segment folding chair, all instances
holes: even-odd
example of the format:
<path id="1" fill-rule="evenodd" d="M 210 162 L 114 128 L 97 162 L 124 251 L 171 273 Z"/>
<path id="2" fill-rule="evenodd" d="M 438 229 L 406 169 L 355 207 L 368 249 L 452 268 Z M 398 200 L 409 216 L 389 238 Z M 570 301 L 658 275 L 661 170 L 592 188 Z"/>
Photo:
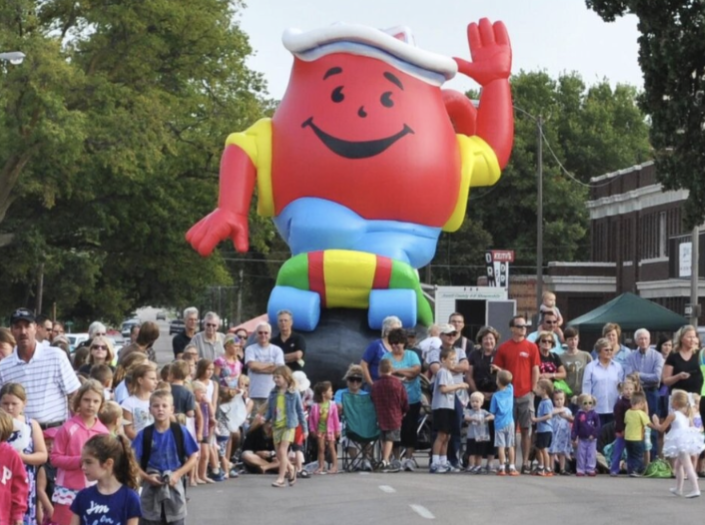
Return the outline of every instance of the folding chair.
<path id="1" fill-rule="evenodd" d="M 342 397 L 343 415 L 343 436 L 346 438 L 342 444 L 342 454 L 343 470 L 350 472 L 361 469 L 364 460 L 368 459 L 374 469 L 375 448 L 379 448 L 379 441 L 380 433 L 378 425 L 376 412 L 371 397 L 372 396 L 346 393 Z M 351 454 L 349 449 L 353 449 L 355 454 Z"/>

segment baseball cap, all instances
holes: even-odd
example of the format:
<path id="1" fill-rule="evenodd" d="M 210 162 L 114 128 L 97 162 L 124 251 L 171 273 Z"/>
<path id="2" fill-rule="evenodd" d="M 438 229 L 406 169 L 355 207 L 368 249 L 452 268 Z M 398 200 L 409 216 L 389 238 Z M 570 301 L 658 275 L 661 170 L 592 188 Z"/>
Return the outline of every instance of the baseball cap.
<path id="1" fill-rule="evenodd" d="M 444 324 L 446 325 L 441 326 L 440 333 L 443 334 L 448 334 L 455 333 L 458 331 L 457 330 L 454 326 L 449 324 Z"/>
<path id="2" fill-rule="evenodd" d="M 19 321 L 26 321 L 32 323 L 36 322 L 35 315 L 31 310 L 24 308 L 19 308 L 12 313 L 10 321 L 11 325 Z"/>
<path id="3" fill-rule="evenodd" d="M 61 427 L 51 427 L 53 428 L 48 428 L 43 431 L 43 435 L 45 440 L 54 440 L 60 428 Z"/>

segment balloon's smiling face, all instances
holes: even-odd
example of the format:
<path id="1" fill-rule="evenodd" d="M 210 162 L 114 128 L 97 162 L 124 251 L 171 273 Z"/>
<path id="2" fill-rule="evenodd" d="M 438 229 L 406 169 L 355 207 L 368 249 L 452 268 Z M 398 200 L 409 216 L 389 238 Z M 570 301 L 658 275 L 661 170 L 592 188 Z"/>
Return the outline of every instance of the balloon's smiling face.
<path id="1" fill-rule="evenodd" d="M 370 159 L 380 155 L 391 154 L 402 144 L 418 138 L 419 128 L 423 128 L 423 124 L 415 122 L 419 112 L 413 109 L 424 102 L 433 88 L 425 83 L 396 69 L 390 65 L 376 59 L 339 53 L 326 56 L 312 62 L 296 60 L 287 94 L 277 113 L 286 113 L 287 126 L 299 125 L 303 136 L 299 133 L 299 139 L 314 147 L 313 141 L 317 142 L 319 147 L 347 160 Z"/>

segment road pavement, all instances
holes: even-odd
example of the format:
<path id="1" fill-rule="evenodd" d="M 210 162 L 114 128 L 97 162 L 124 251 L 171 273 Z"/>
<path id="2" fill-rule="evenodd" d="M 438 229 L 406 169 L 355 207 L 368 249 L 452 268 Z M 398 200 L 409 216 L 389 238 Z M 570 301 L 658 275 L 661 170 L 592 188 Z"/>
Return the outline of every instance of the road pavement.
<path id="1" fill-rule="evenodd" d="M 668 489 L 674 485 L 674 480 L 614 478 L 604 475 L 593 478 L 562 477 L 544 478 L 522 476 L 514 478 L 489 475 L 450 474 L 430 475 L 424 468 L 413 473 L 379 474 L 367 473 L 324 475 L 298 480 L 294 487 L 280 488 L 270 487 L 275 476 L 244 474 L 237 479 L 189 489 L 188 524 L 230 525 L 234 523 L 329 525 L 353 525 L 385 523 L 423 524 L 432 521 L 446 522 L 464 520 L 485 524 L 520 525 L 539 522 L 543 525 L 592 525 L 607 523 L 698 523 L 702 520 L 704 497 L 687 500 L 673 496 Z M 158 321 L 162 333 L 155 346 L 159 364 L 166 364 L 172 360 L 171 338 L 168 333 L 168 322 Z M 156 320 L 156 309 L 140 311 L 141 320 Z M 420 456 L 419 462 L 425 465 L 424 458 Z"/>

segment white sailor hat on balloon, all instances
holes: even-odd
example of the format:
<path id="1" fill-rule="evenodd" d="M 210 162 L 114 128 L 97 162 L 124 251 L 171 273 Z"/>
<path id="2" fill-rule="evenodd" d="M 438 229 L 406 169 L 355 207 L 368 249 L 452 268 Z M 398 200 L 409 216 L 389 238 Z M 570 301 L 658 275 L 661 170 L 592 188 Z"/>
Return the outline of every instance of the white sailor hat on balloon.
<path id="1" fill-rule="evenodd" d="M 304 32 L 298 29 L 286 29 L 282 38 L 284 46 L 298 58 L 304 61 L 313 61 L 331 53 L 344 53 L 375 58 L 388 63 L 397 69 L 433 85 L 440 86 L 446 81 L 454 77 L 457 72 L 457 64 L 452 58 L 418 48 L 414 43 L 410 29 L 403 27 L 396 27 L 385 30 L 381 30 L 362 25 L 338 23 L 327 27 Z"/>

